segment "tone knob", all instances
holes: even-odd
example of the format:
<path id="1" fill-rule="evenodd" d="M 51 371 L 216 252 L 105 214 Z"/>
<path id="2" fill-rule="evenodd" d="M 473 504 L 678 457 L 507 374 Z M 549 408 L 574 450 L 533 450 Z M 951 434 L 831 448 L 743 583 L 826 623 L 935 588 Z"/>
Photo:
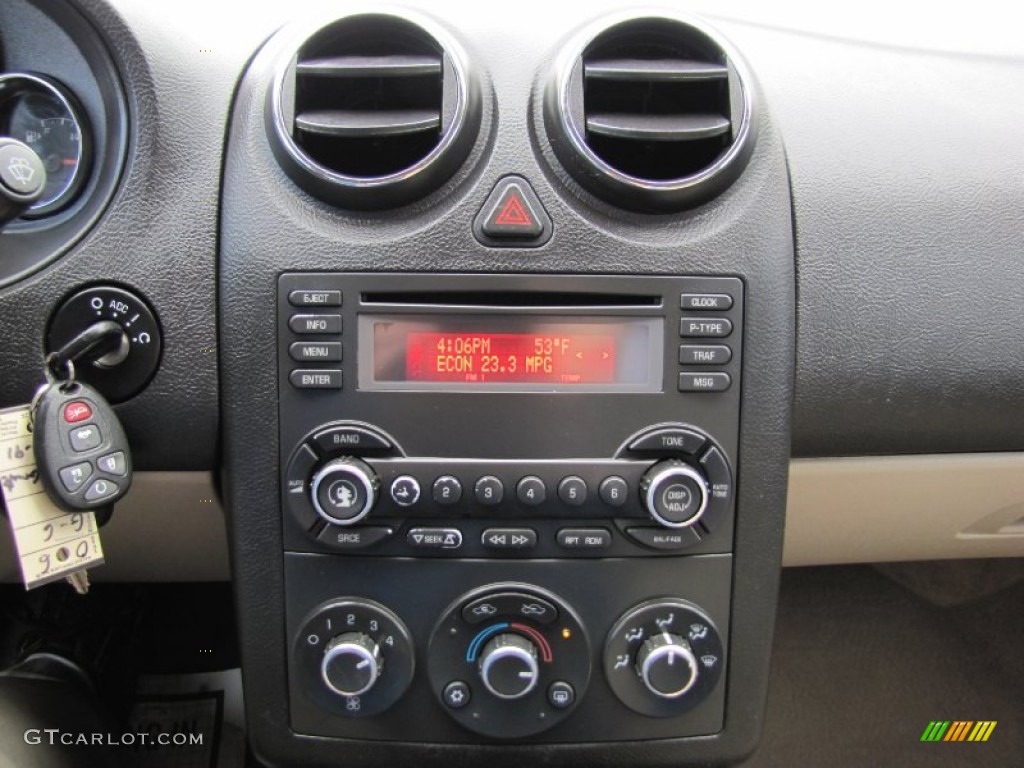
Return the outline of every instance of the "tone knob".
<path id="1" fill-rule="evenodd" d="M 663 632 L 649 638 L 643 645 L 637 655 L 636 670 L 648 690 L 655 695 L 667 699 L 677 699 L 685 695 L 696 684 L 698 677 L 698 668 L 697 661 L 688 642 L 679 636 Z"/>
<path id="2" fill-rule="evenodd" d="M 373 470 L 363 462 L 353 458 L 340 458 L 328 462 L 315 473 L 311 485 L 311 498 L 313 506 L 321 517 L 330 523 L 343 526 L 353 524 L 364 518 L 373 507 L 377 499 L 378 479 Z"/>
<path id="3" fill-rule="evenodd" d="M 640 487 L 641 498 L 649 514 L 661 525 L 671 528 L 684 528 L 696 525 L 708 506 L 709 494 L 707 482 L 700 472 L 682 461 L 668 460 L 655 465 L 645 474 Z"/>
<path id="4" fill-rule="evenodd" d="M 355 632 L 349 632 L 338 636 L 332 639 L 325 649 L 321 665 L 321 676 L 325 684 L 334 692 L 345 697 L 359 696 L 370 690 L 377 681 L 383 669 L 383 660 L 378 646 L 374 640 L 366 634 Z"/>
<path id="5" fill-rule="evenodd" d="M 487 690 L 496 697 L 507 700 L 519 699 L 532 691 L 538 683 L 539 673 L 536 648 L 532 642 L 516 634 L 506 633 L 497 636 L 488 642 L 481 653 L 479 661 L 479 672 Z"/>

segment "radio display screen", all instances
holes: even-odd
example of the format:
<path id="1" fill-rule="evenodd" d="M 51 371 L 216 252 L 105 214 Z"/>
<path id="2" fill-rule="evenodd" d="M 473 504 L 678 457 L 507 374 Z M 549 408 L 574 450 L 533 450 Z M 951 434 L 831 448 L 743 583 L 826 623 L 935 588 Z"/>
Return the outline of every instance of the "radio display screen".
<path id="1" fill-rule="evenodd" d="M 601 392 L 660 392 L 662 388 L 663 318 L 514 315 L 359 315 L 359 381 L 361 390 Z"/>

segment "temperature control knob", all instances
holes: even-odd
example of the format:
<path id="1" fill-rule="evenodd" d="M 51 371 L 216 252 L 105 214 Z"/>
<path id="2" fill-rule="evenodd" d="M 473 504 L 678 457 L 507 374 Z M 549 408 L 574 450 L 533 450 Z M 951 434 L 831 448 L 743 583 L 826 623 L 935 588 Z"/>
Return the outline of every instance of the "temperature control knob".
<path id="1" fill-rule="evenodd" d="M 481 653 L 479 661 L 479 671 L 486 689 L 496 697 L 507 700 L 519 699 L 532 691 L 538 683 L 539 673 L 536 646 L 524 637 L 510 633 L 504 633 L 497 636 L 488 642 Z"/>
<path id="2" fill-rule="evenodd" d="M 362 461 L 352 458 L 340 458 L 328 462 L 314 474 L 310 488 L 312 504 L 319 515 L 330 523 L 343 526 L 353 524 L 364 518 L 370 511 L 376 502 L 379 483 L 375 472 Z"/>
<path id="3" fill-rule="evenodd" d="M 641 498 L 649 514 L 661 525 L 671 528 L 686 528 L 696 524 L 707 509 L 709 498 L 708 484 L 701 473 L 688 464 L 678 460 L 667 460 L 655 465 L 645 474 L 640 487 Z"/>
<path id="4" fill-rule="evenodd" d="M 688 642 L 679 636 L 663 632 L 648 638 L 637 654 L 636 669 L 647 689 L 656 696 L 668 699 L 676 699 L 688 693 L 696 683 L 698 675 L 698 662 Z"/>
<path id="5" fill-rule="evenodd" d="M 338 695 L 349 697 L 358 696 L 367 692 L 374 686 L 383 670 L 383 660 L 377 643 L 365 633 L 351 632 L 334 637 L 327 646 L 321 664 L 321 676 L 325 684 Z"/>

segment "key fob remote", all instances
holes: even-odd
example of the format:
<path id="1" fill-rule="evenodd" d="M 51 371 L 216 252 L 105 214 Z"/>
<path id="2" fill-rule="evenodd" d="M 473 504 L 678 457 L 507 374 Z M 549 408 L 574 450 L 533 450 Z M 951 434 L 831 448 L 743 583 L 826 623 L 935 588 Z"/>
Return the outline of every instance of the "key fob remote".
<path id="1" fill-rule="evenodd" d="M 53 384 L 40 396 L 34 420 L 34 449 L 41 480 L 50 498 L 59 506 L 69 512 L 95 510 L 111 505 L 125 494 L 131 485 L 132 463 L 129 446 L 121 424 L 109 403 L 92 387 L 82 382 L 74 381 L 63 385 Z"/>

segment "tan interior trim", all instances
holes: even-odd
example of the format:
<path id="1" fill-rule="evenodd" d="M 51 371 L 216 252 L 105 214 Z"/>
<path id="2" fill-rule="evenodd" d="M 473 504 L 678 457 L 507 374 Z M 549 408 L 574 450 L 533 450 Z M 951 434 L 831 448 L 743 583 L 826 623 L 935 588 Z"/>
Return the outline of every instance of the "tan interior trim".
<path id="1" fill-rule="evenodd" d="M 1024 453 L 793 460 L 791 466 L 784 562 L 788 566 L 909 560 L 1024 556 Z M 94 581 L 213 581 L 230 579 L 225 522 L 209 472 L 137 472 L 130 493 L 119 503 L 112 521 L 101 532 L 107 562 L 90 573 Z M 0 534 L 0 581 L 18 581 L 19 575 L 8 534 Z"/>
<path id="2" fill-rule="evenodd" d="M 826 459 L 803 459 L 791 461 L 784 558 L 785 565 L 801 565 L 959 558 L 1024 556 L 1024 453 L 1002 453 Z"/>

